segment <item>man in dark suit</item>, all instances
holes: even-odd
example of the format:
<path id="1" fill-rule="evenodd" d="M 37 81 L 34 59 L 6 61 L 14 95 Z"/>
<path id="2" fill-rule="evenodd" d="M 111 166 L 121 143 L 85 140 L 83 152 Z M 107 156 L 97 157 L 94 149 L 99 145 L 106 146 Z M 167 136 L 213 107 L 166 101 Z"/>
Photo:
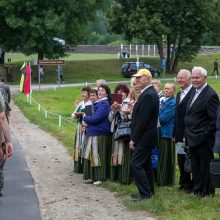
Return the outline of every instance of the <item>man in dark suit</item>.
<path id="1" fill-rule="evenodd" d="M 216 114 L 219 104 L 219 99 L 217 93 L 206 83 L 207 77 L 207 72 L 204 68 L 200 67 L 194 67 L 192 70 L 192 83 L 195 90 L 191 95 L 189 101 L 187 105 L 187 110 L 185 120 L 185 132 L 186 142 L 190 150 L 192 170 L 193 182 L 193 188 L 194 194 L 203 197 L 214 193 L 214 189 L 210 181 L 210 160 L 214 157 L 213 153 L 213 149 L 215 137 L 215 130 Z"/>
<path id="2" fill-rule="evenodd" d="M 185 150 L 185 142 L 184 138 L 185 134 L 185 124 L 184 120 L 186 113 L 187 104 L 191 94 L 194 89 L 191 84 L 191 72 L 185 69 L 181 69 L 178 74 L 177 77 L 177 81 L 181 90 L 181 91 L 177 93 L 176 100 L 176 108 L 173 133 L 173 138 L 177 145 L 177 160 L 179 168 L 180 175 L 179 182 L 179 186 L 180 184 L 179 190 L 183 190 L 189 192 L 190 192 L 192 188 L 192 184 L 191 175 L 189 172 L 185 172 L 184 167 L 186 154 L 184 148 Z"/>
<path id="3" fill-rule="evenodd" d="M 157 92 L 151 84 L 152 78 L 151 73 L 146 69 L 141 69 L 134 76 L 141 89 L 141 93 L 134 107 L 132 115 L 131 134 L 131 140 L 129 144 L 130 148 L 133 152 L 130 164 L 133 176 L 141 197 L 141 199 L 148 199 L 152 197 L 154 193 L 153 180 L 151 165 L 151 154 L 152 148 L 156 146 L 157 142 L 157 126 L 159 107 L 159 100 Z"/>

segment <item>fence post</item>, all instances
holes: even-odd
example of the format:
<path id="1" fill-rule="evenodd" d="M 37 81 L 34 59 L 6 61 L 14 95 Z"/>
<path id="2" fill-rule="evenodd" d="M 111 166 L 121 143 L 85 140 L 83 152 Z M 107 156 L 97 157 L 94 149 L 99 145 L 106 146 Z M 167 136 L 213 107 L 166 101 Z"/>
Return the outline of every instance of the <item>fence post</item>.
<path id="1" fill-rule="evenodd" d="M 59 127 L 61 127 L 61 123 L 62 117 L 63 116 L 59 115 Z"/>
<path id="2" fill-rule="evenodd" d="M 31 92 L 29 96 L 31 96 L 29 98 L 30 104 L 31 106 L 32 102 L 32 89 Z"/>
<path id="3" fill-rule="evenodd" d="M 46 109 L 45 112 L 45 119 L 49 118 L 48 117 Z"/>
<path id="4" fill-rule="evenodd" d="M 155 44 L 153 48 L 154 50 L 154 58 L 156 55 L 156 48 Z"/>
<path id="5" fill-rule="evenodd" d="M 148 45 L 148 58 L 150 55 L 150 45 Z"/>
<path id="6" fill-rule="evenodd" d="M 41 109 L 41 105 L 39 103 L 38 105 L 38 111 L 42 110 Z"/>

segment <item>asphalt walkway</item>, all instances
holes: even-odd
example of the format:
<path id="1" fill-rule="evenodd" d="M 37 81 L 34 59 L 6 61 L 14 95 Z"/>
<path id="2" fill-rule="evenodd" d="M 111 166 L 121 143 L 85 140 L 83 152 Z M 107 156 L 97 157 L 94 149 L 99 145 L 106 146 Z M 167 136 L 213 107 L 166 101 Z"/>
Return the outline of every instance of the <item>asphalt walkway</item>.
<path id="1" fill-rule="evenodd" d="M 39 205 L 38 199 L 35 190 L 34 181 L 31 175 L 30 171 L 28 167 L 21 147 L 17 139 L 12 132 L 12 138 L 14 146 L 15 151 L 13 156 L 7 160 L 4 168 L 5 184 L 2 192 L 4 196 L 0 198 L 0 220 L 41 220 Z"/>

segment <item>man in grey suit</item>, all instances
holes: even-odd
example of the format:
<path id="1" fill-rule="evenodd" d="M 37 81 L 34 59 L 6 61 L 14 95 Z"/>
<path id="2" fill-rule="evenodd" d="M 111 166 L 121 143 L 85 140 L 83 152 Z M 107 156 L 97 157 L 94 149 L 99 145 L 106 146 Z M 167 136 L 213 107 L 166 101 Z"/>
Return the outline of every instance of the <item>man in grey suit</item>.
<path id="1" fill-rule="evenodd" d="M 9 86 L 6 84 L 5 83 L 4 78 L 0 78 L 0 93 L 3 95 L 5 103 L 5 113 L 8 121 L 9 119 L 9 114 L 11 110 L 10 106 L 9 106 L 11 99 L 11 94 Z"/>
<path id="2" fill-rule="evenodd" d="M 130 148 L 133 152 L 130 164 L 133 176 L 138 189 L 140 194 L 140 199 L 148 199 L 152 197 L 154 193 L 153 178 L 151 166 L 151 154 L 152 148 L 156 147 L 157 141 L 157 127 L 159 107 L 159 100 L 158 95 L 156 91 L 152 85 L 152 76 L 150 72 L 146 69 L 141 69 L 134 76 L 141 89 L 141 93 L 134 107 L 132 115 L 131 132 L 131 140 L 129 144 Z"/>
<path id="3" fill-rule="evenodd" d="M 192 92 L 187 105 L 185 121 L 185 132 L 186 142 L 189 147 L 191 158 L 192 171 L 193 183 L 193 188 L 194 194 L 202 197 L 207 196 L 214 193 L 214 189 L 211 183 L 210 178 L 210 160 L 214 157 L 213 153 L 213 149 L 215 138 L 216 127 L 215 126 L 216 118 L 216 114 L 219 104 L 219 99 L 217 94 L 207 83 L 207 72 L 204 68 L 200 67 L 194 67 L 192 70 L 192 82 L 194 89 L 196 90 Z"/>

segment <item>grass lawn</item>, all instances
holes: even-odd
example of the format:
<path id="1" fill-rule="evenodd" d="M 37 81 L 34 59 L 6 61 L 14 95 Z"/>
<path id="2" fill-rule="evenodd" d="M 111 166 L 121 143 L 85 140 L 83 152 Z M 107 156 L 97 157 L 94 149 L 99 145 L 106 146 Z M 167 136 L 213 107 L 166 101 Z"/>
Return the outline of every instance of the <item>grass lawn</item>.
<path id="1" fill-rule="evenodd" d="M 130 196 L 132 194 L 137 193 L 137 187 L 133 184 L 126 186 L 108 181 L 103 184 L 103 186 L 114 192 L 118 192 L 116 194 L 130 210 L 145 210 L 150 213 L 156 218 L 165 220 L 170 219 L 199 219 L 197 220 L 204 219 L 219 219 L 220 203 L 220 192 L 218 189 L 215 198 L 209 198 L 199 199 L 190 194 L 190 195 L 178 192 L 178 183 L 173 187 L 155 187 L 156 196 L 152 199 L 147 201 L 135 202 L 131 201 Z M 70 154 L 72 153 L 75 127 L 63 121 L 62 126 L 58 127 L 58 116 L 50 116 L 48 120 L 45 120 L 45 115 L 44 111 L 38 111 L 38 105 L 33 101 L 31 106 L 27 103 L 26 98 L 23 94 L 16 94 L 12 96 L 17 105 L 18 105 L 25 115 L 30 121 L 39 125 L 43 129 L 48 132 L 59 140 L 63 142 L 68 149 Z M 50 90 L 39 92 L 33 92 L 33 99 L 42 105 L 46 110 L 69 119 L 71 114 L 74 110 L 74 106 L 73 104 L 75 99 L 80 99 L 80 88 L 75 87 L 73 88 L 63 88 L 59 90 Z M 208 82 L 218 93 L 220 96 L 220 79 L 209 79 Z M 178 182 L 178 172 L 177 170 L 176 183 Z M 110 85 L 111 89 L 113 89 L 115 85 Z"/>
<path id="2" fill-rule="evenodd" d="M 82 82 L 93 82 L 99 78 L 103 78 L 107 80 L 120 80 L 127 79 L 120 75 L 122 64 L 126 61 L 136 61 L 136 58 L 124 59 L 119 59 L 113 54 L 75 54 L 73 52 L 70 56 L 63 58 L 66 60 L 63 69 L 64 75 L 64 79 L 66 83 Z M 190 62 L 179 62 L 179 69 L 183 68 L 191 70 L 193 66 L 197 65 L 199 66 L 201 65 L 207 69 L 210 75 L 212 73 L 213 65 L 213 61 L 217 58 L 220 62 L 220 53 L 216 53 L 218 54 L 200 55 L 198 56 Z M 36 55 L 29 56 L 25 56 L 20 53 L 12 53 L 13 75 L 13 82 L 8 84 L 18 84 L 20 81 L 20 69 L 24 61 L 36 60 Z M 42 83 L 55 83 L 57 80 L 57 65 L 45 65 L 44 68 L 45 77 Z M 160 61 L 158 57 L 140 57 L 140 61 L 150 64 L 154 67 L 160 69 Z M 32 83 L 38 83 L 38 75 L 37 66 L 32 65 Z M 5 75 L 5 71 L 3 67 L 4 66 L 0 66 L 0 75 Z M 173 77 L 177 74 L 170 74 L 166 73 L 164 77 Z M 7 59 L 7 52 L 6 54 L 6 61 Z"/>

